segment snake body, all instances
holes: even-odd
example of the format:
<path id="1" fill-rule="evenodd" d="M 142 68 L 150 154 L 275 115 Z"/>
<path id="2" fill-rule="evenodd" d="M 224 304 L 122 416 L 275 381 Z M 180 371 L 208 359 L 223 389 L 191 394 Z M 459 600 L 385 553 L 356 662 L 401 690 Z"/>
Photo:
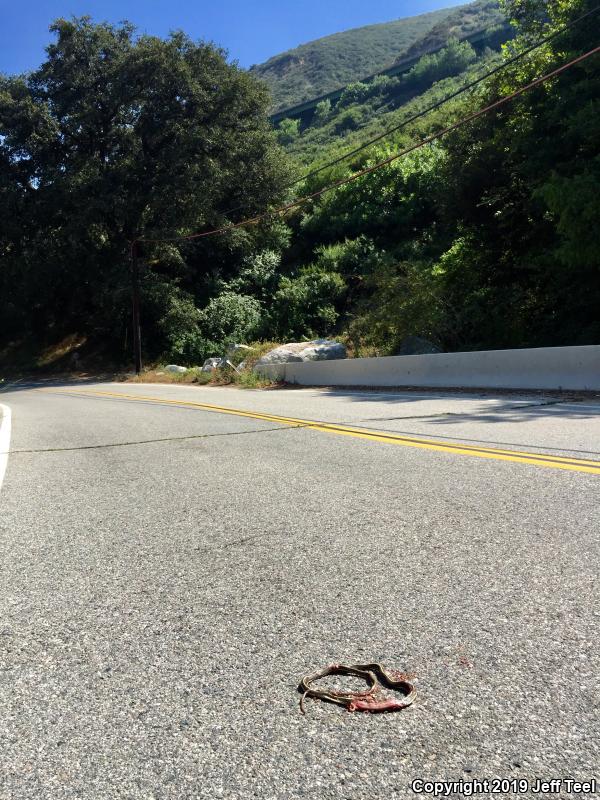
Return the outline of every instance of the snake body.
<path id="1" fill-rule="evenodd" d="M 319 671 L 303 677 L 298 688 L 303 695 L 299 705 L 303 714 L 303 699 L 308 696 L 345 706 L 348 711 L 386 712 L 400 710 L 412 704 L 416 695 L 415 687 L 401 674 L 390 674 L 378 663 L 349 665 L 333 664 Z M 321 689 L 313 686 L 315 681 L 330 675 L 346 675 L 358 677 L 366 681 L 369 687 L 363 691 L 346 691 L 330 689 Z M 401 692 L 405 696 L 400 700 L 388 697 L 381 698 L 382 687 Z"/>

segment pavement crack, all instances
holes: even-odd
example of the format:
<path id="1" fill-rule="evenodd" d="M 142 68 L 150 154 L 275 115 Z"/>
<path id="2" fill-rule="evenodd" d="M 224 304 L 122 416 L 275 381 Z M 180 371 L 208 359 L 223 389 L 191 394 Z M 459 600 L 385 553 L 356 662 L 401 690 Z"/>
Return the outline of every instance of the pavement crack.
<path id="1" fill-rule="evenodd" d="M 426 419 L 446 417 L 465 417 L 465 412 L 440 412 L 428 414 L 385 417 L 365 418 L 361 421 L 390 421 L 418 419 Z M 565 402 L 561 400 L 551 400 L 549 401 L 535 402 L 520 404 L 515 404 L 510 410 L 519 411 L 523 409 L 550 406 L 559 405 Z"/>
<path id="2" fill-rule="evenodd" d="M 523 404 L 516 405 L 514 409 L 519 410 L 525 408 L 541 407 L 548 406 L 560 405 L 565 403 L 565 401 L 559 400 L 548 400 L 550 401 L 534 402 Z"/>
<path id="3" fill-rule="evenodd" d="M 418 415 L 414 415 L 386 417 L 364 418 L 360 421 L 366 422 L 391 421 L 417 419 L 425 419 L 452 416 L 460 416 L 460 412 L 441 412 L 439 413 Z"/>
<path id="4" fill-rule="evenodd" d="M 129 441 L 65 447 L 26 449 L 14 449 L 9 451 L 10 456 L 22 454 L 38 454 L 62 452 L 70 452 L 114 448 L 157 443 L 169 442 L 237 436 L 260 433 L 271 433 L 309 427 L 310 423 L 305 424 L 293 424 L 265 429 L 256 429 L 208 434 L 201 434 L 173 437 L 168 437 Z"/>

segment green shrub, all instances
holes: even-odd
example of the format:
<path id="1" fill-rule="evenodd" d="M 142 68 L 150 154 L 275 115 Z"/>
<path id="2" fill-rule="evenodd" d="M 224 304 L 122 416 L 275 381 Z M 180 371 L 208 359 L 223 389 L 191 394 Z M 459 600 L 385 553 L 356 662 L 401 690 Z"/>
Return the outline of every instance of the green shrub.
<path id="1" fill-rule="evenodd" d="M 330 99 L 327 99 L 320 102 L 316 105 L 314 116 L 311 122 L 316 126 L 321 126 L 326 123 L 331 115 L 332 107 Z"/>
<path id="2" fill-rule="evenodd" d="M 256 298 L 229 291 L 225 291 L 212 299 L 204 309 L 199 312 L 199 329 L 205 338 L 219 344 L 221 348 L 229 341 L 244 342 L 256 334 L 261 321 L 262 308 L 261 304 Z"/>
<path id="3" fill-rule="evenodd" d="M 211 354 L 214 344 L 199 328 L 200 314 L 194 303 L 192 296 L 175 285 L 156 280 L 148 280 L 143 289 L 143 303 L 144 344 L 149 343 L 152 347 L 144 354 L 150 358 L 162 357 L 167 360 L 188 363 L 199 363 Z"/>
<path id="4" fill-rule="evenodd" d="M 285 145 L 290 144 L 299 134 L 299 119 L 283 119 L 280 123 L 277 129 L 277 137 L 281 145 Z"/>
<path id="5" fill-rule="evenodd" d="M 335 123 L 334 130 L 336 134 L 341 134 L 358 128 L 364 120 L 365 112 L 365 108 L 356 106 L 349 109 L 339 117 Z"/>
<path id="6" fill-rule="evenodd" d="M 360 82 L 355 82 L 346 86 L 339 99 L 337 106 L 339 109 L 363 102 L 369 97 L 372 92 L 371 85 Z"/>
<path id="7" fill-rule="evenodd" d="M 349 326 L 349 337 L 353 341 L 377 350 L 380 355 L 393 354 L 407 335 L 417 335 L 437 341 L 439 332 L 443 325 L 444 306 L 442 301 L 443 281 L 433 265 L 427 262 L 404 262 L 381 267 L 369 280 L 370 295 L 368 300 Z"/>
<path id="8" fill-rule="evenodd" d="M 477 57 L 476 52 L 469 42 L 460 42 L 455 38 L 449 40 L 448 45 L 437 53 L 426 55 L 420 58 L 416 65 L 411 69 L 405 77 L 404 82 L 410 85 L 420 86 L 440 80 L 449 76 L 456 75 L 465 70 Z"/>
<path id="9" fill-rule="evenodd" d="M 281 255 L 273 250 L 267 249 L 246 258 L 238 276 L 227 284 L 227 289 L 242 295 L 249 295 L 261 300 L 268 300 L 277 287 L 280 275 L 279 270 L 281 262 Z"/>
<path id="10" fill-rule="evenodd" d="M 283 340 L 306 337 L 310 338 L 323 335 L 332 330 L 339 316 L 335 303 L 345 291 L 346 285 L 342 276 L 336 273 L 326 272 L 315 265 L 303 268 L 296 278 L 283 277 L 280 281 L 279 287 L 273 298 L 272 309 L 270 316 L 270 331 Z"/>

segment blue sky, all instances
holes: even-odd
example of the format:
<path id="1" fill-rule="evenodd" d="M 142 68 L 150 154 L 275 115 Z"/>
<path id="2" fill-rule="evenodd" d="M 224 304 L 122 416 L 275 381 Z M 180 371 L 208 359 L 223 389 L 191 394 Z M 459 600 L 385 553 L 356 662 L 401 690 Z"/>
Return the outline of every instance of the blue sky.
<path id="1" fill-rule="evenodd" d="M 441 8 L 463 4 L 463 0 L 329 0 L 210 0 L 82 0 L 0 0 L 0 72 L 11 74 L 36 68 L 44 58 L 44 48 L 49 41 L 48 25 L 56 18 L 87 14 L 96 20 L 117 22 L 126 18 L 144 32 L 165 37 L 173 29 L 182 29 L 192 37 L 212 40 L 225 48 L 243 66 L 259 63 L 273 55 L 307 41 L 348 28 L 405 17 Z"/>

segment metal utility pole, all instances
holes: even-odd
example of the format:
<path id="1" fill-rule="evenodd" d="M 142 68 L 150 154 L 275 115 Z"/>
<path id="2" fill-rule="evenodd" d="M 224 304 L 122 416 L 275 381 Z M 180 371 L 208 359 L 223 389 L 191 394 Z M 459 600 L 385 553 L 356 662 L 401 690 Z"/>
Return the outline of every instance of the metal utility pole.
<path id="1" fill-rule="evenodd" d="M 140 374 L 142 369 L 141 340 L 140 313 L 140 288 L 138 259 L 137 242 L 133 241 L 131 247 L 131 267 L 132 289 L 132 322 L 133 336 L 134 362 L 136 374 Z"/>

